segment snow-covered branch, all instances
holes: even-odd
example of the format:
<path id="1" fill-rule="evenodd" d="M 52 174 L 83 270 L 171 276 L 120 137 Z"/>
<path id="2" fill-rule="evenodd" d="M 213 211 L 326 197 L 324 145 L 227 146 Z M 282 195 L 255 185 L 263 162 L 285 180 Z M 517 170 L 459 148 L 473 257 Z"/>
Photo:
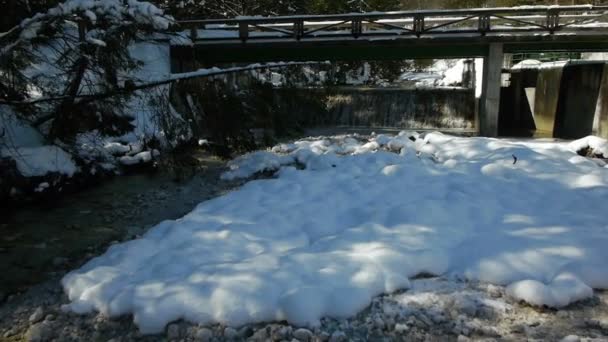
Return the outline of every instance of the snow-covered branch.
<path id="1" fill-rule="evenodd" d="M 240 67 L 235 67 L 224 69 L 217 68 L 217 67 L 205 69 L 205 68 L 190 72 L 173 74 L 169 77 L 144 83 L 127 85 L 107 92 L 75 95 L 75 98 L 80 100 L 80 102 L 88 102 L 103 99 L 114 96 L 129 94 L 135 91 L 151 88 L 186 80 L 203 77 L 210 77 L 234 73 L 265 69 L 281 68 L 291 66 L 299 66 L 321 64 L 328 64 L 328 62 L 309 61 L 305 62 L 280 62 L 260 64 L 258 63 Z M 63 101 L 71 96 L 56 96 L 54 97 L 45 97 L 22 101 L 4 101 L 0 100 L 0 104 L 13 105 L 29 105 L 47 102 Z"/>

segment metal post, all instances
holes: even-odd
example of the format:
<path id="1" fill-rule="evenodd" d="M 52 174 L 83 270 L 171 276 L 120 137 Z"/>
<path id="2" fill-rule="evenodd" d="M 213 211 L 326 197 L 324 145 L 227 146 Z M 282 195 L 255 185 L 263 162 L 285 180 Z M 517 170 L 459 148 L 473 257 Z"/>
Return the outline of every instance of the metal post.
<path id="1" fill-rule="evenodd" d="M 293 27 L 294 37 L 298 40 L 299 40 L 303 37 L 304 33 L 304 21 L 300 19 L 295 21 L 294 22 L 294 29 Z"/>
<path id="2" fill-rule="evenodd" d="M 483 35 L 484 35 L 489 31 L 491 30 L 491 17 L 488 15 L 481 15 L 480 17 L 479 15 L 478 28 L 479 32 Z"/>
<path id="3" fill-rule="evenodd" d="M 549 29 L 550 33 L 552 33 L 559 28 L 559 10 L 555 9 L 549 9 L 547 13 L 547 28 Z"/>
<path id="4" fill-rule="evenodd" d="M 355 38 L 358 38 L 362 33 L 362 24 L 361 20 L 355 19 L 353 19 L 351 28 L 352 34 Z"/>
<path id="5" fill-rule="evenodd" d="M 488 54 L 484 59 L 483 81 L 479 121 L 480 125 L 479 130 L 480 135 L 488 137 L 496 137 L 498 134 L 498 122 L 500 102 L 501 80 L 501 74 L 503 61 L 503 47 L 502 43 L 490 43 Z"/>
<path id="6" fill-rule="evenodd" d="M 198 31 L 197 27 L 193 25 L 193 26 L 190 27 L 190 36 L 191 40 L 193 43 L 197 40 L 198 36 Z"/>
<path id="7" fill-rule="evenodd" d="M 239 25 L 239 37 L 244 43 L 248 38 L 248 31 L 249 27 L 248 23 L 244 22 L 240 22 Z"/>
<path id="8" fill-rule="evenodd" d="M 416 15 L 414 18 L 413 27 L 413 29 L 417 37 L 421 37 L 420 36 L 424 31 L 425 24 L 424 20 L 424 16 L 420 15 Z"/>

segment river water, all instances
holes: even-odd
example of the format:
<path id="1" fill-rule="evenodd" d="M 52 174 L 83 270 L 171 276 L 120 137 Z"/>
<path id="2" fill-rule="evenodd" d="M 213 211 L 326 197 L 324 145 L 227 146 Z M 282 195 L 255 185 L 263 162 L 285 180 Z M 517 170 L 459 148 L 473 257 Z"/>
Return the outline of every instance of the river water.
<path id="1" fill-rule="evenodd" d="M 49 202 L 30 205 L 0 217 L 0 300 L 8 294 L 25 289 L 32 285 L 76 267 L 94 256 L 102 253 L 111 243 L 131 239 L 141 234 L 149 228 L 163 220 L 179 218 L 193 209 L 198 203 L 220 195 L 239 185 L 234 182 L 220 181 L 219 177 L 225 166 L 224 161 L 203 153 L 198 153 L 199 169 L 190 179 L 175 183 L 173 173 L 161 169 L 153 174 L 123 175 L 77 193 Z"/>

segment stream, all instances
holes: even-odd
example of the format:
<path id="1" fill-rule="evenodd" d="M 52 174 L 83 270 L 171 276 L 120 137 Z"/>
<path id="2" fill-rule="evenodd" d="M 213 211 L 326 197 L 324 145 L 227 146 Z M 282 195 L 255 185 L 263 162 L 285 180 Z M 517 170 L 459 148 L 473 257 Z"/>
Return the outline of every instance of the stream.
<path id="1" fill-rule="evenodd" d="M 94 186 L 76 193 L 49 202 L 26 206 L 0 218 L 0 275 L 0 301 L 9 294 L 25 290 L 31 286 L 75 268 L 93 257 L 102 253 L 111 244 L 135 238 L 154 225 L 164 220 L 179 218 L 192 210 L 198 203 L 221 195 L 239 185 L 235 182 L 220 181 L 220 176 L 226 162 L 202 152 L 195 152 L 195 158 L 199 161 L 198 171 L 190 178 L 177 183 L 170 171 L 160 170 L 152 174 L 138 174 L 117 176 L 105 182 L 100 186 Z"/>

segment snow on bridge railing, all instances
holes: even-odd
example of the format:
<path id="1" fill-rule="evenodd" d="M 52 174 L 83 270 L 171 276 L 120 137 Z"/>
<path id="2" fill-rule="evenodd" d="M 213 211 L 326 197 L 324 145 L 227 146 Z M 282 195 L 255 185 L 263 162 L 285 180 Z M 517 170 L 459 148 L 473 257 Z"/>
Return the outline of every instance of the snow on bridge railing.
<path id="1" fill-rule="evenodd" d="M 467 9 L 353 13 L 346 14 L 263 17 L 258 16 L 227 19 L 183 20 L 177 22 L 184 28 L 189 29 L 192 42 L 227 40 L 238 40 L 245 42 L 254 39 L 291 39 L 300 40 L 308 38 L 333 38 L 340 37 L 349 38 L 410 35 L 418 37 L 428 34 L 453 34 L 474 33 L 482 36 L 491 33 L 527 33 L 544 32 L 553 33 L 560 30 L 579 31 L 600 27 L 608 29 L 608 6 L 579 5 L 575 6 L 529 6 Z"/>

